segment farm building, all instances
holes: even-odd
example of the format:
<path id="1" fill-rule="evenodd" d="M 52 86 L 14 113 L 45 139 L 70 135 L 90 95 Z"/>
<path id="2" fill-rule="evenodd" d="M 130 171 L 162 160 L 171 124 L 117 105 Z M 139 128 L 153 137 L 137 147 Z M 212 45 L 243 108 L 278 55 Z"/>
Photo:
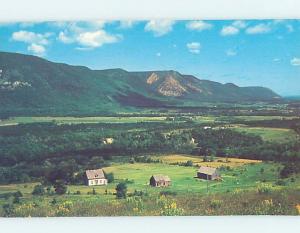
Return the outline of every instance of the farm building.
<path id="1" fill-rule="evenodd" d="M 150 179 L 150 185 L 154 187 L 166 187 L 171 185 L 171 180 L 168 176 L 162 175 L 152 175 Z"/>
<path id="2" fill-rule="evenodd" d="M 101 185 L 107 185 L 107 179 L 105 177 L 104 173 L 102 169 L 98 169 L 94 170 L 86 170 L 85 175 L 86 173 L 86 183 L 88 186 Z"/>
<path id="3" fill-rule="evenodd" d="M 101 142 L 104 142 L 102 143 L 106 145 L 109 144 L 113 144 L 114 140 L 113 138 L 106 138 Z"/>
<path id="4" fill-rule="evenodd" d="M 201 166 L 197 172 L 197 178 L 209 180 L 215 180 L 220 178 L 220 175 L 217 169 L 212 167 Z"/>

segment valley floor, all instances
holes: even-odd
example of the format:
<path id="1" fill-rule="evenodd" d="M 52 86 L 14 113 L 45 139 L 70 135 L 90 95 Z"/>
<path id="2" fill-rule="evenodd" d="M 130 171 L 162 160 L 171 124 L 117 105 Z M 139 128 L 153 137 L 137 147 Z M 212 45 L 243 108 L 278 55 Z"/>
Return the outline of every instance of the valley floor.
<path id="1" fill-rule="evenodd" d="M 214 162 L 202 162 L 202 158 L 180 154 L 170 155 L 155 155 L 151 158 L 160 159 L 160 163 L 114 163 L 109 167 L 104 168 L 105 172 L 114 172 L 115 180 L 106 186 L 96 186 L 92 187 L 81 185 L 69 185 L 67 195 L 55 195 L 33 196 L 31 193 L 36 183 L 0 185 L 0 195 L 5 193 L 21 191 L 24 196 L 20 198 L 20 202 L 8 209 L 1 208 L 0 216 L 20 216 L 24 217 L 33 216 L 111 216 L 144 215 L 238 215 L 242 214 L 251 215 L 269 214 L 280 215 L 295 215 L 300 214 L 300 177 L 297 176 L 279 181 L 278 176 L 281 165 L 273 162 L 265 162 L 253 160 L 230 158 L 226 160 L 222 158 L 216 158 Z M 221 170 L 222 181 L 206 181 L 195 178 L 197 166 L 204 164 L 217 167 Z M 149 178 L 155 174 L 161 174 L 168 175 L 172 181 L 172 186 L 163 188 L 154 188 L 149 186 Z M 119 182 L 127 182 L 127 199 L 116 199 L 115 188 Z M 194 166 L 188 167 L 173 164 L 189 161 L 193 161 Z M 7 200 L 1 198 L 0 204 L 5 204 Z"/>

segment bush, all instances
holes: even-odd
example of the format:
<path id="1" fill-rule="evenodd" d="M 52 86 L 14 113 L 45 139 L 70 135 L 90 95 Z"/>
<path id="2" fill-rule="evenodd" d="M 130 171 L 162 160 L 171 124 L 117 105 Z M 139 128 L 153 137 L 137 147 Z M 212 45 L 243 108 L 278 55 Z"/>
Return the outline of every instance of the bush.
<path id="1" fill-rule="evenodd" d="M 67 191 L 67 186 L 61 181 L 57 181 L 59 182 L 56 182 L 53 186 L 55 190 L 55 193 L 59 195 L 62 195 L 66 193 Z"/>
<path id="2" fill-rule="evenodd" d="M 280 180 L 282 179 L 278 180 L 277 180 L 275 184 L 280 186 L 284 186 L 288 184 L 287 183 L 285 180 Z"/>
<path id="3" fill-rule="evenodd" d="M 13 216 L 15 209 L 14 211 L 14 206 L 11 204 L 5 204 L 2 206 L 4 211 L 4 216 L 7 217 Z"/>
<path id="4" fill-rule="evenodd" d="M 23 195 L 21 191 L 18 191 L 14 193 L 14 197 L 22 197 Z"/>
<path id="5" fill-rule="evenodd" d="M 134 164 L 135 162 L 135 161 L 134 157 L 132 157 L 129 159 L 129 163 Z"/>
<path id="6" fill-rule="evenodd" d="M 144 196 L 148 196 L 148 193 L 144 191 L 140 190 L 135 190 L 134 193 L 133 192 L 131 196 L 140 196 L 140 197 Z"/>
<path id="7" fill-rule="evenodd" d="M 116 194 L 117 198 L 121 199 L 122 198 L 126 198 L 127 192 L 127 184 L 124 182 L 117 184 L 116 189 Z"/>
<path id="8" fill-rule="evenodd" d="M 45 190 L 43 185 L 35 185 L 33 190 L 32 195 L 44 195 L 45 194 Z"/>
<path id="9" fill-rule="evenodd" d="M 193 165 L 193 161 L 189 160 L 188 160 L 185 165 L 185 166 L 192 167 Z"/>
<path id="10" fill-rule="evenodd" d="M 114 173 L 110 172 L 112 173 L 105 173 L 105 176 L 108 182 L 108 183 L 112 183 L 114 180 Z"/>

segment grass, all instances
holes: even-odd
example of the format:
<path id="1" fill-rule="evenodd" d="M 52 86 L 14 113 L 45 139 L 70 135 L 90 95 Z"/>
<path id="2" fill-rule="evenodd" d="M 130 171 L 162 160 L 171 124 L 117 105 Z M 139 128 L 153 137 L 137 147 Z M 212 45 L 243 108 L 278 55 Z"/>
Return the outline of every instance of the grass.
<path id="1" fill-rule="evenodd" d="M 239 125 L 240 126 L 237 126 L 233 127 L 233 129 L 238 131 L 256 135 L 261 136 L 263 140 L 267 141 L 280 142 L 294 141 L 297 140 L 297 135 L 294 131 L 290 129 L 280 128 L 257 127 L 243 127 Z"/>
<path id="2" fill-rule="evenodd" d="M 277 163 L 254 161 L 250 163 L 246 160 L 233 159 L 230 163 L 237 163 L 231 169 L 221 169 L 222 181 L 206 181 L 195 178 L 197 168 L 174 165 L 168 164 L 177 161 L 182 161 L 194 159 L 196 163 L 198 158 L 182 155 L 166 155 L 160 157 L 164 163 L 115 163 L 103 169 L 107 172 L 113 172 L 116 180 L 106 186 L 98 186 L 90 187 L 82 185 L 68 185 L 68 194 L 59 196 L 55 195 L 38 197 L 30 195 L 36 183 L 0 185 L 0 193 L 19 191 L 23 193 L 20 204 L 14 204 L 14 216 L 107 216 L 130 215 L 204 215 L 251 214 L 297 214 L 295 206 L 300 202 L 299 196 L 295 195 L 300 189 L 300 180 L 298 176 L 293 184 L 288 178 L 286 186 L 279 186 L 274 183 L 278 180 L 278 172 L 281 166 Z M 130 197 L 125 200 L 117 200 L 114 194 L 116 185 L 120 182 L 127 180 L 128 193 L 132 193 L 136 190 L 143 191 L 149 195 L 143 197 Z M 166 174 L 172 179 L 172 186 L 164 188 L 154 188 L 149 186 L 149 178 L 154 174 Z M 257 191 L 260 186 L 272 187 L 272 193 L 258 195 Z M 160 191 L 171 191 L 177 195 L 161 199 Z M 94 187 L 97 195 L 88 194 Z M 8 201 L 2 198 L 0 204 L 4 205 Z M 51 204 L 55 197 L 57 204 Z M 75 195 L 76 191 L 80 191 L 80 195 Z M 0 208 L 0 217 L 4 210 Z M 272 207 L 266 206 L 265 202 Z"/>
<path id="3" fill-rule="evenodd" d="M 91 123 L 128 123 L 149 122 L 161 122 L 165 121 L 166 117 L 132 117 L 128 116 L 130 117 L 14 117 L 0 122 L 0 126 L 11 125 L 19 124 L 21 123 L 25 124 L 27 123 L 48 122 L 54 122 L 58 124 L 70 124 Z"/>
<path id="4" fill-rule="evenodd" d="M 154 159 L 158 159 L 165 163 L 169 164 L 180 163 L 184 163 L 188 161 L 193 161 L 193 165 L 204 166 L 216 167 L 218 168 L 222 166 L 236 167 L 246 165 L 246 164 L 259 163 L 262 161 L 258 160 L 254 160 L 246 159 L 232 158 L 216 157 L 214 162 L 203 162 L 203 157 L 201 156 L 193 156 L 181 154 L 173 154 L 171 155 L 153 156 Z"/>

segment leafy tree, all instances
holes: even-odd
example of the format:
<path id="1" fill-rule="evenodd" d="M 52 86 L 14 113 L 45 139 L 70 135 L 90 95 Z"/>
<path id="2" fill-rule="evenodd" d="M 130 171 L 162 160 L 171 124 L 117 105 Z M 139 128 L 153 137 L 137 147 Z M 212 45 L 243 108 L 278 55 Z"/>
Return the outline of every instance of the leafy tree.
<path id="1" fill-rule="evenodd" d="M 193 161 L 192 160 L 188 160 L 185 165 L 186 166 L 192 167 L 193 165 Z"/>
<path id="2" fill-rule="evenodd" d="M 112 172 L 108 173 L 105 173 L 105 176 L 108 182 L 108 183 L 112 183 L 114 180 L 114 173 Z"/>
<path id="3" fill-rule="evenodd" d="M 123 182 L 120 182 L 122 183 L 117 184 L 116 189 L 116 194 L 117 198 L 121 199 L 122 198 L 126 198 L 127 192 L 127 184 Z"/>
<path id="4" fill-rule="evenodd" d="M 45 190 L 43 185 L 35 185 L 33 190 L 32 195 L 44 195 L 45 194 Z"/>
<path id="5" fill-rule="evenodd" d="M 55 190 L 55 193 L 59 195 L 62 195 L 66 193 L 67 191 L 67 186 L 62 182 L 64 181 L 57 181 L 53 186 Z"/>

